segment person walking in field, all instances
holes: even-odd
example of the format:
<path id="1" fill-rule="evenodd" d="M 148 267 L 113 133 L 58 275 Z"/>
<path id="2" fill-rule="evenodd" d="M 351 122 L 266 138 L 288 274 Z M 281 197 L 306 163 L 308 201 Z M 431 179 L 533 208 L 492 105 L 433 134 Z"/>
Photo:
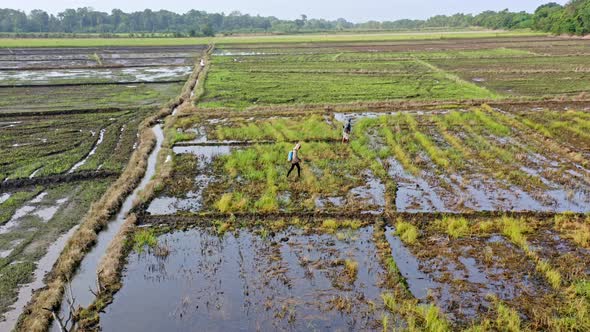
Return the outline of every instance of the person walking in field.
<path id="1" fill-rule="evenodd" d="M 301 161 L 299 157 L 299 150 L 301 149 L 301 145 L 299 142 L 288 155 L 288 160 L 291 164 L 291 167 L 287 174 L 287 178 L 296 166 L 299 179 L 300 176 L 300 163 Z"/>
<path id="2" fill-rule="evenodd" d="M 200 60 L 200 64 L 201 68 L 204 68 L 205 67 L 205 63 L 204 59 L 201 58 Z"/>
<path id="3" fill-rule="evenodd" d="M 350 135 L 352 127 L 352 122 L 351 124 L 352 119 L 350 118 L 349 118 L 344 126 L 343 131 L 343 136 L 342 143 L 344 144 L 348 143 L 350 139 Z"/>

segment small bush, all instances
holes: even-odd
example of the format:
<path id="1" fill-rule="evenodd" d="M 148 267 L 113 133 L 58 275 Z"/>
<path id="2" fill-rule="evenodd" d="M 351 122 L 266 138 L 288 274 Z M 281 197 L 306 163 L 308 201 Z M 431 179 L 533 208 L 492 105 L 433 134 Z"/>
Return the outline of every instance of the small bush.
<path id="1" fill-rule="evenodd" d="M 521 331 L 521 323 L 519 315 L 515 310 L 508 307 L 501 303 L 498 303 L 497 308 L 497 312 L 496 325 L 502 328 L 503 331 L 512 332 L 517 332 Z"/>
<path id="2" fill-rule="evenodd" d="M 526 238 L 525 233 L 529 231 L 528 227 L 525 225 L 523 220 L 515 219 L 507 217 L 504 217 L 500 220 L 502 228 L 502 233 L 510 239 L 514 243 L 521 247 L 521 248 L 526 249 L 528 246 Z"/>
<path id="3" fill-rule="evenodd" d="M 222 195 L 222 197 L 216 202 L 215 206 L 220 212 L 225 213 L 230 211 L 231 209 L 232 195 L 231 193 L 226 193 Z"/>

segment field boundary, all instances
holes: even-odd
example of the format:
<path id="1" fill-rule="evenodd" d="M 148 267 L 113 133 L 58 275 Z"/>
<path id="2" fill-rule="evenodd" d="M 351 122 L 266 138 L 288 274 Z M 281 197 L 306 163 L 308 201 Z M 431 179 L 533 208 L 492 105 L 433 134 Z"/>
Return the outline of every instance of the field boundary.
<path id="1" fill-rule="evenodd" d="M 590 97 L 577 99 L 551 98 L 532 100 L 507 99 L 503 100 L 474 100 L 430 102 L 400 101 L 327 104 L 276 106 L 259 106 L 238 111 L 225 108 L 200 108 L 179 114 L 179 117 L 193 116 L 197 114 L 205 118 L 214 117 L 223 117 L 227 118 L 251 116 L 264 116 L 269 114 L 283 116 L 290 116 L 339 113 L 387 113 L 392 112 L 426 110 L 431 111 L 466 108 L 487 105 L 494 107 L 527 108 L 566 108 L 570 107 L 587 108 L 582 110 L 590 112 Z"/>
<path id="2" fill-rule="evenodd" d="M 377 214 L 373 214 L 358 212 L 340 213 L 318 212 L 290 212 L 268 213 L 205 213 L 190 215 L 186 214 L 178 215 L 153 215 L 137 214 L 137 225 L 141 226 L 178 225 L 197 225 L 206 224 L 216 221 L 227 219 L 238 219 L 242 221 L 270 221 L 279 219 L 297 218 L 305 220 L 321 219 L 354 220 L 372 220 L 381 218 L 387 220 L 391 223 L 395 223 L 396 219 L 401 218 L 405 221 L 431 221 L 446 217 L 462 218 L 493 219 L 504 217 L 518 218 L 533 217 L 539 220 L 550 220 L 557 216 L 564 215 L 574 218 L 583 218 L 587 214 L 580 213 L 576 214 L 570 213 L 539 212 L 525 211 L 476 211 L 459 213 L 445 212 L 402 212 L 388 211 L 388 212 Z"/>
<path id="3" fill-rule="evenodd" d="M 35 186 L 38 185 L 45 185 L 66 183 L 99 179 L 104 179 L 119 176 L 121 172 L 106 171 L 100 170 L 102 171 L 84 171 L 67 174 L 63 174 L 43 177 L 10 179 L 0 183 L 0 191 L 10 189 Z"/>
<path id="4" fill-rule="evenodd" d="M 25 117 L 44 116 L 48 115 L 52 116 L 57 115 L 65 115 L 97 113 L 115 113 L 128 111 L 131 112 L 154 109 L 149 107 L 130 107 L 128 108 L 102 108 L 80 109 L 74 109 L 68 110 L 62 109 L 54 111 L 5 111 L 0 108 L 0 118 L 17 117 Z"/>

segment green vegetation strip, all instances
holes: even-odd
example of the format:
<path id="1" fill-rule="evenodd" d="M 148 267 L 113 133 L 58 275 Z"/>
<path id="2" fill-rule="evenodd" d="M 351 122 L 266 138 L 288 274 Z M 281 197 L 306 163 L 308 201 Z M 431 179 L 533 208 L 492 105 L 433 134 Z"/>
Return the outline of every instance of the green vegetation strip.
<path id="1" fill-rule="evenodd" d="M 123 46 L 175 46 L 221 44 L 242 44 L 275 43 L 325 42 L 386 41 L 454 39 L 479 38 L 516 37 L 546 36 L 549 34 L 529 31 L 494 32 L 490 31 L 476 32 L 460 32 L 420 33 L 400 33 L 348 34 L 317 34 L 282 36 L 256 36 L 201 38 L 41 38 L 37 39 L 31 38 L 18 39 L 14 38 L 0 38 L 0 48 L 35 47 L 100 47 Z"/>

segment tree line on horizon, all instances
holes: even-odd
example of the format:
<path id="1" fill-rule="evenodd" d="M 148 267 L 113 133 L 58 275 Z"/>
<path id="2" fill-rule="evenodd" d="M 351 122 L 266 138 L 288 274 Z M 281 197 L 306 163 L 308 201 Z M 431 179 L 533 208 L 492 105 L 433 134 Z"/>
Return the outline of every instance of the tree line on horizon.
<path id="1" fill-rule="evenodd" d="M 502 11 L 485 11 L 476 15 L 469 14 L 439 15 L 423 20 L 404 19 L 393 21 L 370 21 L 362 23 L 353 23 L 341 18 L 336 20 L 310 19 L 305 15 L 295 20 L 284 20 L 273 17 L 253 16 L 235 11 L 229 14 L 191 10 L 183 14 L 178 14 L 167 10 L 153 11 L 148 9 L 128 14 L 116 8 L 109 13 L 92 10 L 88 7 L 66 10 L 55 15 L 39 10 L 33 10 L 28 14 L 22 11 L 10 9 L 0 9 L 0 32 L 16 34 L 23 33 L 96 33 L 106 36 L 114 34 L 169 34 L 177 37 L 188 36 L 212 36 L 218 33 L 227 34 L 253 32 L 280 33 L 296 33 L 321 31 L 368 30 L 407 30 L 433 28 L 455 28 L 478 27 L 493 29 L 530 29 L 560 34 L 584 35 L 590 33 L 590 0 L 572 0 L 564 6 L 553 2 L 538 7 L 534 13 Z"/>

